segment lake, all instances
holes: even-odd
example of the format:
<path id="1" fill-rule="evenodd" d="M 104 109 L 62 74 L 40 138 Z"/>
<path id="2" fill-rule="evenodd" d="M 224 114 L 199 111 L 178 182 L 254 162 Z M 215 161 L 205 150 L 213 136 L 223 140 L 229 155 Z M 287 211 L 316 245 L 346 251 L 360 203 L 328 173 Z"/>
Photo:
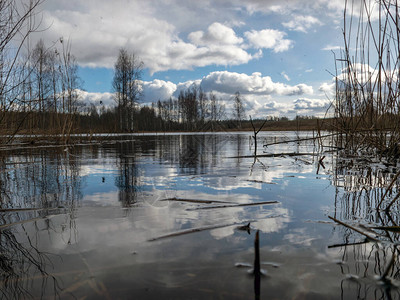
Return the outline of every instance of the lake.
<path id="1" fill-rule="evenodd" d="M 375 207 L 396 172 L 396 168 L 379 163 L 365 164 L 362 157 L 342 158 L 330 148 L 331 138 L 323 139 L 324 147 L 312 138 L 313 132 L 259 132 L 258 137 L 258 154 L 268 154 L 255 160 L 252 156 L 254 150 L 250 132 L 223 133 L 123 135 L 103 137 L 91 144 L 79 143 L 67 147 L 35 146 L 4 151 L 0 176 L 1 202 L 0 282 L 2 299 L 44 298 L 85 299 L 400 299 L 398 285 L 399 265 L 396 259 L 398 232 L 380 231 L 380 243 L 332 220 L 330 216 L 368 231 L 372 226 L 393 225 L 399 219 L 397 214 L 383 215 Z M 258 230 L 261 268 L 265 274 L 260 277 L 251 274 L 255 257 L 255 235 Z M 279 143 L 299 138 L 305 139 L 299 142 Z"/>

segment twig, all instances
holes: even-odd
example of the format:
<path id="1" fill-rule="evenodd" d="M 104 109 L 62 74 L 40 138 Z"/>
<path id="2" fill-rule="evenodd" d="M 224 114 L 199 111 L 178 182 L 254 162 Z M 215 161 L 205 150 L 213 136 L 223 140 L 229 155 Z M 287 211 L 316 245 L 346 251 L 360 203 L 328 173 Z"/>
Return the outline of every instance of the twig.
<path id="1" fill-rule="evenodd" d="M 381 279 L 382 279 L 386 280 L 389 273 L 392 268 L 393 267 L 396 260 L 396 255 L 394 251 L 396 250 L 393 250 L 393 252 L 391 260 L 386 268 L 386 269 L 382 276 L 381 275 Z"/>
<path id="2" fill-rule="evenodd" d="M 385 198 L 388 192 L 389 192 L 400 175 L 400 170 L 395 176 L 386 190 L 379 203 L 377 207 L 379 209 Z M 390 207 L 391 203 L 390 205 L 387 207 Z"/>
<path id="3" fill-rule="evenodd" d="M 261 130 L 267 121 L 267 119 L 265 119 L 263 123 L 259 128 L 257 131 L 254 124 L 253 125 L 253 121 L 250 115 L 250 120 L 253 130 L 254 134 L 253 137 L 255 145 L 254 154 L 255 157 L 257 154 L 257 135 Z"/>
<path id="4" fill-rule="evenodd" d="M 259 240 L 259 230 L 257 230 L 255 238 L 254 249 L 255 247 L 255 252 L 254 269 L 254 275 L 258 276 L 261 274 L 260 269 L 261 271 L 260 264 L 260 257 Z"/>
<path id="5" fill-rule="evenodd" d="M 174 201 L 181 202 L 198 203 L 206 204 L 219 203 L 232 203 L 227 201 L 209 200 L 191 199 L 181 199 L 174 197 L 173 198 L 169 198 L 158 200 L 161 201 Z"/>
<path id="6" fill-rule="evenodd" d="M 227 208 L 244 207 L 249 206 L 253 206 L 266 205 L 280 203 L 277 201 L 264 201 L 266 202 L 261 202 L 247 203 L 239 204 L 229 205 L 213 206 L 201 207 L 190 209 L 187 210 L 197 210 L 210 209 Z"/>
<path id="7" fill-rule="evenodd" d="M 376 227 L 372 227 L 370 228 L 381 230 L 395 232 L 400 232 L 400 226 L 378 226 Z"/>
<path id="8" fill-rule="evenodd" d="M 354 227 L 336 219 L 336 218 L 329 216 L 328 216 L 329 218 L 339 224 L 344 226 L 365 236 L 370 240 L 376 242 L 380 241 L 379 240 L 364 232 Z"/>
<path id="9" fill-rule="evenodd" d="M 238 225 L 241 225 L 245 223 L 247 223 L 250 221 L 245 221 L 247 222 L 235 223 L 225 224 L 208 226 L 204 227 L 194 228 L 177 232 L 172 233 L 154 238 L 152 238 L 148 240 L 149 242 L 167 238 L 179 236 L 203 231 L 216 229 L 226 227 Z"/>
<path id="10" fill-rule="evenodd" d="M 303 138 L 299 139 L 289 140 L 277 142 L 266 144 L 263 145 L 263 147 L 267 147 L 273 145 L 283 144 L 295 142 L 305 141 L 321 139 L 327 137 L 331 137 L 337 135 L 336 133 L 332 133 L 334 134 L 329 134 L 321 136 L 312 137 L 308 138 Z"/>
<path id="11" fill-rule="evenodd" d="M 257 230 L 255 237 L 255 244 L 254 242 L 255 253 L 254 268 L 253 273 L 255 277 L 254 280 L 254 287 L 255 299 L 258 300 L 260 299 L 261 283 L 261 275 L 260 258 L 259 239 L 259 230 Z"/>
<path id="12" fill-rule="evenodd" d="M 0 212 L 11 212 L 34 211 L 44 211 L 42 210 L 49 211 L 62 209 L 64 208 L 12 208 L 8 209 L 0 209 Z"/>
<path id="13" fill-rule="evenodd" d="M 400 192 L 399 192 L 390 203 L 386 208 L 385 211 L 388 212 L 390 208 L 394 203 L 400 196 Z"/>
<path id="14" fill-rule="evenodd" d="M 364 241 L 352 243 L 346 243 L 330 245 L 327 247 L 330 248 L 344 247 L 351 246 L 362 245 L 368 243 L 369 241 L 370 240 L 366 239 Z"/>
<path id="15" fill-rule="evenodd" d="M 40 217 L 34 218 L 26 220 L 10 223 L 8 224 L 0 225 L 0 231 L 9 227 L 21 224 L 23 224 L 36 221 L 42 220 L 49 219 L 58 215 L 50 215 L 52 216 Z"/>
<path id="16" fill-rule="evenodd" d="M 228 158 L 251 158 L 258 157 L 256 158 L 265 157 L 271 157 L 290 156 L 304 156 L 308 155 L 313 156 L 317 156 L 317 154 L 313 153 L 303 153 L 292 152 L 288 153 L 281 153 L 263 154 L 254 156 L 254 155 L 243 156 L 239 156 L 227 157 Z"/>

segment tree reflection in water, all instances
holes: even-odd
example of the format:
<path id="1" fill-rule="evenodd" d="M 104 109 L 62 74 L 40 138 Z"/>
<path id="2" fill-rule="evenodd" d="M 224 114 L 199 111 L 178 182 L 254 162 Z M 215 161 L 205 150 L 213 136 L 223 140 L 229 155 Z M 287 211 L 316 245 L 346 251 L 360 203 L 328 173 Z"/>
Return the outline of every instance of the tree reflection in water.
<path id="1" fill-rule="evenodd" d="M 399 259 L 400 251 L 397 247 L 400 241 L 399 220 L 400 204 L 395 204 L 389 212 L 379 210 L 378 206 L 382 198 L 395 177 L 396 168 L 377 163 L 371 163 L 365 158 L 344 158 L 337 161 L 333 182 L 336 187 L 335 208 L 335 217 L 350 227 L 339 226 L 335 228 L 343 238 L 343 243 L 330 246 L 330 248 L 339 248 L 342 255 L 342 261 L 338 263 L 344 277 L 341 284 L 341 299 L 346 299 L 355 293 L 358 299 L 400 299 L 400 264 Z M 387 194 L 386 204 L 397 195 L 400 181 L 396 179 L 396 182 Z M 364 232 L 365 236 L 353 230 L 354 229 Z M 367 236 L 371 236 L 377 241 L 372 241 Z"/>
<path id="2" fill-rule="evenodd" d="M 317 283 L 323 273 L 314 254 L 321 254 L 319 246 L 326 245 L 327 240 L 320 238 L 318 230 L 303 222 L 303 216 L 323 218 L 323 213 L 318 211 L 320 194 L 308 202 L 304 201 L 320 191 L 318 187 L 314 189 L 316 164 L 319 160 L 311 147 L 299 143 L 268 148 L 268 153 L 290 152 L 297 151 L 311 154 L 304 157 L 256 158 L 240 158 L 253 149 L 248 149 L 249 135 L 244 133 L 230 135 L 226 134 L 139 136 L 114 141 L 108 145 L 70 148 L 66 151 L 40 150 L 14 154 L 5 158 L 0 173 L 1 209 L 5 210 L 0 219 L 0 285 L 3 298 L 46 297 L 64 297 L 70 292 L 79 297 L 88 293 L 104 296 L 101 283 L 111 291 L 118 292 L 119 288 L 131 289 L 135 279 L 137 292 L 143 283 L 162 290 L 167 279 L 179 288 L 183 277 L 189 277 L 199 291 L 208 288 L 210 278 L 218 278 L 218 267 L 230 273 L 233 248 L 246 257 L 253 245 L 231 228 L 202 234 L 204 241 L 197 240 L 197 236 L 144 245 L 147 238 L 183 229 L 191 229 L 214 222 L 226 223 L 257 219 L 254 225 L 264 231 L 265 242 L 260 250 L 263 258 L 269 259 L 268 254 L 276 255 L 275 249 L 293 249 L 287 255 L 288 261 L 309 261 Z M 380 165 L 367 165 L 353 158 L 337 160 L 332 183 L 337 187 L 334 217 L 361 229 L 374 231 L 381 242 L 373 243 L 347 227 L 335 226 L 334 234 L 341 239 L 329 249 L 342 256 L 338 267 L 330 261 L 323 266 L 330 270 L 331 295 L 338 296 L 341 280 L 342 298 L 390 299 L 400 297 L 397 285 L 400 280 L 397 244 L 399 240 L 398 233 L 374 228 L 380 226 L 394 226 L 399 224 L 398 205 L 387 215 L 376 208 L 396 172 L 395 168 L 384 168 Z M 279 199 L 282 204 L 274 210 L 267 208 L 190 210 L 197 204 L 154 203 L 169 191 L 189 199 L 216 200 L 246 202 Z M 254 276 L 254 287 L 237 276 L 225 291 L 236 293 L 243 286 L 253 289 L 256 298 L 266 294 L 282 277 L 285 287 L 296 269 L 287 262 L 266 281 Z M 196 262 L 207 262 L 212 258 L 210 270 L 217 273 L 211 274 L 196 266 Z M 332 166 L 329 153 L 325 161 L 327 168 L 318 178 L 328 179 L 327 174 Z M 387 203 L 396 196 L 398 188 L 396 184 L 387 198 Z M 323 197 L 324 203 L 331 205 L 333 193 Z M 75 220 L 79 220 L 81 240 L 79 244 Z M 297 295 L 300 290 L 294 286 L 287 294 Z M 316 244 L 300 244 L 307 237 Z M 277 141 L 275 135 L 266 135 L 266 140 Z M 297 189 L 304 189 L 309 191 L 297 196 Z M 307 280 L 294 278 L 294 282 L 303 284 Z M 169 262 L 163 255 L 170 255 L 175 261 Z M 295 256 L 303 250 L 307 258 Z M 303 209 L 317 212 L 302 215 Z M 148 253 L 149 269 L 143 259 Z M 293 210 L 294 219 L 289 218 L 288 210 Z M 322 224 L 324 234 L 331 229 Z M 170 273 L 172 267 L 177 270 L 175 276 Z M 283 257 L 275 256 L 278 261 L 285 261 Z M 317 289 L 322 297 L 326 291 Z M 121 271 L 129 275 L 118 277 Z M 279 288 L 275 295 L 284 292 Z M 172 291 L 178 293 L 181 289 L 177 288 Z"/>
<path id="3" fill-rule="evenodd" d="M 115 182 L 116 185 L 119 189 L 119 200 L 122 206 L 123 207 L 127 208 L 131 206 L 137 202 L 138 193 L 140 190 L 140 176 L 138 170 L 136 159 L 137 152 L 136 145 L 134 141 L 118 143 L 117 146 L 118 164 L 117 162 L 119 173 L 117 177 L 116 175 Z"/>
<path id="4" fill-rule="evenodd" d="M 62 236 L 67 244 L 76 242 L 75 209 L 80 197 L 80 190 L 79 167 L 76 158 L 67 151 L 35 151 L 27 153 L 16 153 L 3 159 L 2 168 L 0 172 L 1 192 L 0 248 L 0 282 L 1 298 L 8 299 L 16 299 L 32 297 L 37 293 L 43 297 L 48 294 L 55 298 L 60 297 L 61 288 L 60 283 L 52 273 L 53 263 L 55 256 L 40 250 L 39 231 L 51 232 Z M 64 219 L 63 226 L 55 225 L 51 219 L 56 216 L 60 216 Z"/>

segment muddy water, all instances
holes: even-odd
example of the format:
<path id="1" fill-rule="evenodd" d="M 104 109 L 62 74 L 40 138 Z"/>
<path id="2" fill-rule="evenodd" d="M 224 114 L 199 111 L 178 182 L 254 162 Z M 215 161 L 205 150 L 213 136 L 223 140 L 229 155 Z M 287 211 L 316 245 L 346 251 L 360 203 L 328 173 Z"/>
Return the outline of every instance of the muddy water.
<path id="1" fill-rule="evenodd" d="M 394 247 L 392 243 L 366 242 L 364 236 L 333 222 L 328 215 L 350 223 L 358 222 L 369 226 L 381 224 L 374 203 L 390 181 L 392 170 L 376 171 L 379 165 L 365 172 L 355 165 L 356 158 L 338 162 L 336 154 L 312 141 L 272 145 L 262 150 L 263 144 L 298 138 L 297 134 L 290 132 L 259 133 L 259 152 L 276 153 L 276 157 L 245 158 L 254 151 L 249 133 L 188 134 L 116 136 L 92 145 L 77 145 L 67 148 L 29 148 L 4 154 L 0 183 L 2 205 L 0 235 L 0 276 L 1 298 L 8 299 L 34 298 L 139 299 L 400 299 L 397 284 L 397 261 L 390 269 L 386 281 L 379 279 L 390 264 Z M 261 268 L 267 273 L 258 280 L 251 273 L 254 256 L 254 239 L 257 229 L 260 233 L 260 250 Z M 312 133 L 304 132 L 299 137 L 312 137 Z M 324 156 L 323 167 L 317 163 Z M 250 222 L 250 229 L 242 228 Z"/>

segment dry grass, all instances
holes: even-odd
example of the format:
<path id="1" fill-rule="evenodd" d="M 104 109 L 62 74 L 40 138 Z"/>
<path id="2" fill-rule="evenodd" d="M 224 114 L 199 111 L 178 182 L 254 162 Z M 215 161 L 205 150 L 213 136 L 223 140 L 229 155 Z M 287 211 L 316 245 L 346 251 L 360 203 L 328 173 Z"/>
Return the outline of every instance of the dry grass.
<path id="1" fill-rule="evenodd" d="M 346 8 L 344 12 L 344 24 L 343 28 L 344 42 L 344 48 L 341 53 L 341 57 L 336 60 L 339 64 L 336 76 L 336 97 L 334 105 L 335 115 L 334 127 L 339 133 L 339 140 L 340 146 L 345 148 L 352 152 L 356 152 L 361 149 L 372 151 L 379 155 L 395 158 L 400 157 L 400 150 L 398 142 L 400 138 L 400 34 L 399 9 L 397 0 L 385 0 L 372 1 L 365 0 L 353 2 L 346 1 Z"/>

